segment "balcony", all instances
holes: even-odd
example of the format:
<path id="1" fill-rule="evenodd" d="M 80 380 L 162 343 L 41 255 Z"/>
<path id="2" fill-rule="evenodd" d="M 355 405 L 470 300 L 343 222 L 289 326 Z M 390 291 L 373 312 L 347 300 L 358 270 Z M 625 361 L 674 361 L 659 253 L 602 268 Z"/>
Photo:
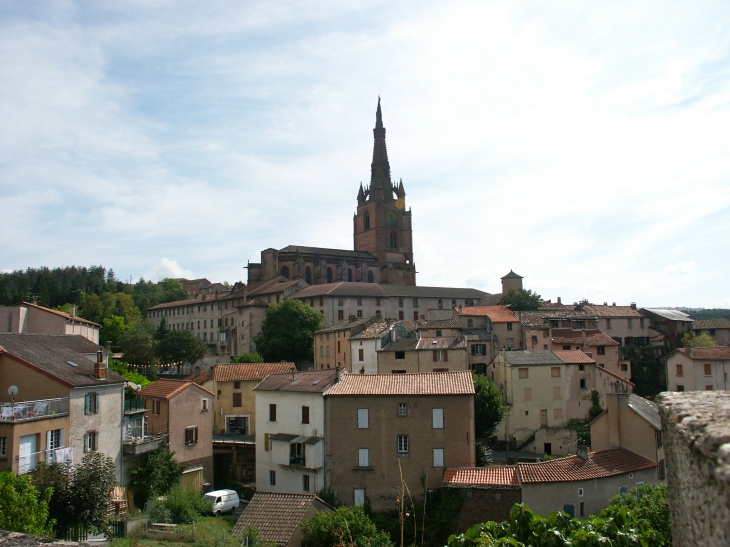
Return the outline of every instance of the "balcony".
<path id="1" fill-rule="evenodd" d="M 29 472 L 35 470 L 40 462 L 46 462 L 47 464 L 68 462 L 73 464 L 73 451 L 72 447 L 62 447 L 52 450 L 46 450 L 24 455 L 16 456 L 18 463 L 18 476 Z"/>
<path id="2" fill-rule="evenodd" d="M 133 398 L 129 399 L 125 398 L 124 403 L 124 410 L 125 414 L 129 414 L 141 412 L 145 412 L 145 402 L 144 398 Z"/>
<path id="3" fill-rule="evenodd" d="M 255 435 L 229 434 L 213 434 L 213 444 L 246 444 L 255 445 Z"/>
<path id="4" fill-rule="evenodd" d="M 154 430 L 150 431 L 141 425 L 137 426 L 130 426 L 126 428 L 123 443 L 123 452 L 125 456 L 132 457 L 153 451 L 166 446 L 167 442 L 167 430 L 162 430 L 155 432 Z"/>
<path id="5" fill-rule="evenodd" d="M 14 403 L 0 403 L 0 422 L 4 421 L 19 422 L 43 418 L 55 417 L 69 414 L 69 397 L 60 398 L 40 400 L 26 401 Z"/>

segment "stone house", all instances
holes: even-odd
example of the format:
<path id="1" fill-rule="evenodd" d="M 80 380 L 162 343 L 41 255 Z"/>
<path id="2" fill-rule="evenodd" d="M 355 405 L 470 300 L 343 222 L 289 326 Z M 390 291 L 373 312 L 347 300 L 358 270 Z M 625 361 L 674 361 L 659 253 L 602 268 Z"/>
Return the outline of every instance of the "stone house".
<path id="1" fill-rule="evenodd" d="M 657 480 L 661 481 L 665 480 L 665 460 L 662 436 L 662 426 L 657 405 L 651 401 L 634 394 L 607 393 L 603 403 L 605 407 L 604 411 L 590 423 L 591 439 L 591 446 L 594 451 L 602 451 L 612 448 L 623 447 L 646 458 L 658 463 L 657 472 Z"/>
<path id="2" fill-rule="evenodd" d="M 457 370 L 469 370 L 467 355 L 467 344 L 465 339 L 461 334 L 460 324 L 454 320 L 441 320 L 439 321 L 420 321 L 416 323 L 416 328 L 405 337 L 404 332 L 407 327 L 397 328 L 390 332 L 393 339 L 376 352 L 377 358 L 378 373 L 400 373 L 445 372 Z M 388 341 L 386 336 L 382 342 Z"/>
<path id="3" fill-rule="evenodd" d="M 692 331 L 694 321 L 685 313 L 675 309 L 651 308 L 642 308 L 638 311 L 647 318 L 648 325 L 652 330 L 659 334 L 653 339 L 658 343 L 664 343 L 671 342 L 678 344 L 684 334 Z"/>
<path id="4" fill-rule="evenodd" d="M 82 336 L 95 344 L 99 344 L 99 334 L 101 325 L 75 315 L 76 305 L 71 305 L 69 313 L 54 310 L 26 302 L 14 305 L 0 307 L 0 332 L 15 333 L 78 335 Z"/>
<path id="5" fill-rule="evenodd" d="M 144 399 L 144 404 L 147 411 L 145 427 L 150 435 L 166 434 L 168 450 L 174 451 L 176 460 L 186 466 L 181 482 L 183 485 L 202 491 L 206 484 L 212 484 L 213 476 L 213 455 L 212 446 L 213 424 L 213 405 L 214 393 L 189 380 L 160 379 L 142 389 L 139 393 Z"/>
<path id="6" fill-rule="evenodd" d="M 378 374 L 378 351 L 396 339 L 407 338 L 415 328 L 415 323 L 408 321 L 397 321 L 392 320 L 380 321 L 375 320 L 360 332 L 352 336 L 350 340 L 351 360 L 353 373 L 368 374 Z"/>
<path id="7" fill-rule="evenodd" d="M 551 333 L 551 350 L 578 350 L 591 356 L 600 367 L 627 380 L 631 377 L 630 361 L 621 360 L 619 356 L 619 343 L 604 333 L 596 329 L 585 329 L 577 330 L 565 328 L 552 328 Z"/>
<path id="8" fill-rule="evenodd" d="M 730 372 L 730 346 L 722 346 L 705 348 L 685 346 L 674 350 L 663 359 L 666 367 L 667 381 L 667 391 L 704 391 L 727 390 L 730 386 L 728 379 Z"/>
<path id="9" fill-rule="evenodd" d="M 84 454 L 91 451 L 102 452 L 114 461 L 117 480 L 122 482 L 122 423 L 125 379 L 107 368 L 106 354 L 100 346 L 79 335 L 7 334 L 0 334 L 0 465 L 0 469 L 11 469 L 17 473 L 27 472 L 35 468 L 38 462 L 61 459 L 79 463 Z M 16 387 L 14 399 L 7 390 L 12 386 Z M 97 359 L 89 360 L 88 355 L 94 355 Z"/>
<path id="10" fill-rule="evenodd" d="M 558 510 L 580 519 L 597 514 L 608 505 L 612 497 L 640 485 L 655 483 L 657 463 L 622 447 L 591 452 L 584 448 L 576 455 L 535 463 L 520 463 L 516 465 L 493 468 L 448 469 L 444 476 L 443 487 L 461 490 L 464 503 L 457 519 L 460 532 L 484 520 L 483 513 L 500 517 L 509 511 L 508 504 L 522 502 L 538 515 L 547 515 Z"/>
<path id="11" fill-rule="evenodd" d="M 353 372 L 352 362 L 351 338 L 364 330 L 376 320 L 375 316 L 364 318 L 359 318 L 351 316 L 347 320 L 337 323 L 333 326 L 324 328 L 314 333 L 314 369 L 320 370 L 327 368 L 340 368 Z"/>
<path id="12" fill-rule="evenodd" d="M 611 306 L 606 303 L 600 305 L 581 302 L 574 308 L 596 318 L 596 328 L 611 337 L 621 346 L 646 346 L 651 345 L 653 339 L 657 338 L 659 333 L 651 329 L 651 322 L 641 313 L 637 309 L 636 303 L 632 303 L 628 306 L 617 306 L 614 302 Z"/>
<path id="13" fill-rule="evenodd" d="M 325 486 L 324 466 L 325 462 L 325 405 L 323 393 L 336 382 L 338 372 L 335 368 L 321 370 L 270 375 L 255 387 L 256 403 L 256 488 L 258 492 L 294 493 L 299 494 L 316 492 Z"/>
<path id="14" fill-rule="evenodd" d="M 522 331 L 518 316 L 507 307 L 499 305 L 491 306 L 470 306 L 453 309 L 453 318 L 459 322 L 467 337 L 470 369 L 483 372 L 499 350 L 504 349 L 510 350 L 522 349 Z"/>
<path id="15" fill-rule="evenodd" d="M 324 471 L 326 485 L 336 491 L 340 500 L 347 505 L 364 504 L 367 498 L 374 511 L 395 510 L 402 478 L 414 499 L 422 499 L 426 490 L 439 488 L 445 467 L 473 466 L 475 459 L 474 434 L 474 387 L 470 371 L 444 373 L 394 374 L 346 374 L 324 393 L 326 401 L 326 467 Z"/>
<path id="16" fill-rule="evenodd" d="M 713 318 L 715 319 L 695 320 L 693 324 L 693 330 L 696 335 L 706 334 L 712 338 L 719 346 L 726 346 L 730 345 L 730 320 L 723 318 Z"/>

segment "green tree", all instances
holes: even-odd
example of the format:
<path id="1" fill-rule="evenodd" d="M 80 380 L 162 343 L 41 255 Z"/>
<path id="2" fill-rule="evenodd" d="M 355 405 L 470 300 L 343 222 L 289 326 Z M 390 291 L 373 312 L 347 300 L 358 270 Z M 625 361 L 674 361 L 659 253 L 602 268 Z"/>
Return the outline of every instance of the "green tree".
<path id="1" fill-rule="evenodd" d="M 366 514 L 361 506 L 339 507 L 333 512 L 321 511 L 303 522 L 301 526 L 303 536 L 302 543 L 304 547 L 334 547 L 342 545 L 352 545 L 358 547 L 391 547 L 392 543 L 386 533 L 377 529 L 375 525 Z"/>
<path id="2" fill-rule="evenodd" d="M 622 508 L 626 508 L 632 512 L 636 518 L 647 520 L 652 528 L 660 532 L 664 537 L 668 545 L 672 545 L 671 520 L 667 489 L 667 484 L 658 483 L 644 485 L 633 488 L 629 492 L 615 496 L 610 501 L 609 507 L 604 512 L 609 515 L 619 513 Z"/>
<path id="3" fill-rule="evenodd" d="M 317 311 L 296 299 L 287 299 L 282 302 L 271 305 L 267 310 L 261 329 L 261 335 L 254 339 L 258 351 L 267 362 L 292 361 L 313 361 L 314 332 L 322 327 L 322 315 Z"/>
<path id="4" fill-rule="evenodd" d="M 141 506 L 152 497 L 164 495 L 178 482 L 186 466 L 175 460 L 174 453 L 164 449 L 159 449 L 148 454 L 146 461 L 141 465 L 133 469 L 129 473 L 130 486 L 133 492 L 136 505 Z"/>
<path id="5" fill-rule="evenodd" d="M 33 485 L 27 475 L 17 476 L 10 471 L 2 471 L 0 475 L 0 529 L 42 536 L 51 536 L 54 523 L 53 519 L 49 519 L 49 510 L 48 506 L 52 493 L 52 489 L 44 489 L 42 494 Z"/>
<path id="6" fill-rule="evenodd" d="M 492 436 L 497 428 L 504 418 L 506 409 L 504 400 L 499 390 L 495 384 L 484 375 L 476 374 L 472 374 L 473 378 L 475 391 L 474 403 L 475 417 L 475 435 L 478 439 Z"/>
<path id="7" fill-rule="evenodd" d="M 590 414 L 591 419 L 594 419 L 603 412 L 603 408 L 601 407 L 600 400 L 600 393 L 596 390 L 591 390 L 591 398 L 592 406 L 589 411 L 589 416 Z"/>
<path id="8" fill-rule="evenodd" d="M 510 305 L 510 309 L 514 311 L 528 311 L 537 310 L 540 305 L 541 299 L 540 295 L 529 290 L 521 289 L 509 289 L 506 295 L 503 295 L 501 299 L 500 304 L 505 306 Z"/>
<path id="9" fill-rule="evenodd" d="M 206 345 L 190 331 L 186 330 L 172 330 L 167 332 L 164 336 L 157 344 L 157 356 L 162 364 L 177 364 L 179 374 L 180 366 L 184 363 L 193 363 L 208 354 L 208 349 Z"/>
<path id="10" fill-rule="evenodd" d="M 60 463 L 53 463 L 47 466 L 45 462 L 40 462 L 37 468 L 31 472 L 30 477 L 35 487 L 42 491 L 46 490 L 53 491 L 48 504 L 50 518 L 54 519 L 54 531 L 56 537 L 65 537 L 70 528 L 78 523 L 73 507 L 71 491 L 73 475 L 73 470 L 70 462 Z"/>
<path id="11" fill-rule="evenodd" d="M 685 345 L 689 344 L 692 347 L 698 347 L 702 348 L 709 347 L 716 347 L 717 343 L 712 337 L 707 334 L 703 333 L 696 336 L 694 332 L 690 331 L 685 334 L 682 338 L 682 344 Z"/>
<path id="12" fill-rule="evenodd" d="M 47 284 L 44 275 L 39 274 L 33 287 L 32 292 L 33 296 L 38 297 L 37 302 L 39 306 L 49 307 L 51 304 L 50 296 Z"/>
<path id="13" fill-rule="evenodd" d="M 122 352 L 124 361 L 132 364 L 148 366 L 155 364 L 157 359 L 156 346 L 157 342 L 154 338 L 155 330 L 155 325 L 146 319 L 134 324 L 121 335 L 118 344 L 119 350 Z"/>
<path id="14" fill-rule="evenodd" d="M 100 343 L 103 345 L 110 343 L 112 347 L 117 347 L 120 339 L 126 330 L 128 330 L 129 326 L 125 325 L 124 318 L 113 314 L 111 317 L 103 319 L 100 334 Z"/>
<path id="15" fill-rule="evenodd" d="M 230 361 L 232 363 L 265 363 L 263 356 L 257 353 L 243 353 L 236 356 L 231 356 Z"/>
<path id="16" fill-rule="evenodd" d="M 71 486 L 71 497 L 73 509 L 79 523 L 84 523 L 90 526 L 94 531 L 104 533 L 108 538 L 111 531 L 109 525 L 108 507 L 111 502 L 112 489 L 116 486 L 115 467 L 113 460 L 100 452 L 92 451 L 83 456 L 81 464 L 74 468 Z"/>

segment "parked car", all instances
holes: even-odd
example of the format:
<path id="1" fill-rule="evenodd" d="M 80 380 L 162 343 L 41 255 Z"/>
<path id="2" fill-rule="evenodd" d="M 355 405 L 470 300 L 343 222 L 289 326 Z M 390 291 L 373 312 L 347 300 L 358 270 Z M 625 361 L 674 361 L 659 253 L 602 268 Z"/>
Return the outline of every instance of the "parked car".
<path id="1" fill-rule="evenodd" d="M 205 494 L 206 498 L 210 499 L 213 503 L 212 513 L 217 516 L 223 513 L 232 513 L 239 507 L 240 503 L 239 497 L 236 491 L 232 490 L 217 490 Z"/>

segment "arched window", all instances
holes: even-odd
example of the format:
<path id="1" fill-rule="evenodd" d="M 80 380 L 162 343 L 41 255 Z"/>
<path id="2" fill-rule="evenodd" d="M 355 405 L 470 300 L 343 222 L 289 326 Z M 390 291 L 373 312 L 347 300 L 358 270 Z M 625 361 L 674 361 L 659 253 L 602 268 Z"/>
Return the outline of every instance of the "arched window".
<path id="1" fill-rule="evenodd" d="M 368 271 L 367 276 L 367 282 L 369 283 L 373 283 L 374 281 L 374 276 L 372 271 Z"/>
<path id="2" fill-rule="evenodd" d="M 353 280 L 353 273 L 352 269 L 348 269 L 348 282 L 352 282 Z"/>
<path id="3" fill-rule="evenodd" d="M 366 230 L 370 229 L 370 216 L 368 211 L 367 210 L 364 214 L 364 229 Z"/>
<path id="4" fill-rule="evenodd" d="M 312 279 L 311 269 L 308 265 L 306 268 L 305 266 L 305 281 L 306 283 L 311 285 Z"/>
<path id="5" fill-rule="evenodd" d="M 392 248 L 396 248 L 398 247 L 397 234 L 396 232 L 391 232 L 389 238 L 389 247 Z"/>
<path id="6" fill-rule="evenodd" d="M 386 213 L 386 219 L 385 217 L 386 224 L 386 228 L 393 229 L 397 228 L 397 217 L 395 212 L 393 211 L 389 211 L 391 212 Z"/>
<path id="7" fill-rule="evenodd" d="M 281 269 L 281 275 L 284 277 L 289 278 L 289 269 L 287 266 L 283 266 Z"/>
<path id="8" fill-rule="evenodd" d="M 328 283 L 332 283 L 333 279 L 333 273 L 331 268 L 329 267 L 328 266 L 326 273 L 327 284 Z"/>

